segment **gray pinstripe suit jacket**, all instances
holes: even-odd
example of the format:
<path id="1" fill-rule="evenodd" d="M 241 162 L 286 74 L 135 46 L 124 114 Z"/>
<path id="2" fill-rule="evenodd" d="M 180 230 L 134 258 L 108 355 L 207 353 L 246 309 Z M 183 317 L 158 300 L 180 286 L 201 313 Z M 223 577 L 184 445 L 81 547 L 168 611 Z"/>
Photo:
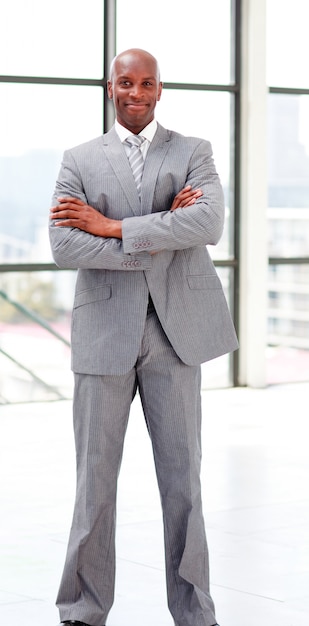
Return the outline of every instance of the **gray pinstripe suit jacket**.
<path id="1" fill-rule="evenodd" d="M 77 229 L 61 228 L 50 225 L 50 237 L 54 260 L 60 268 L 78 268 L 72 323 L 72 367 L 75 372 L 94 374 L 124 374 L 135 364 L 144 330 L 149 291 L 164 330 L 180 359 L 187 364 L 195 365 L 236 349 L 238 345 L 233 325 L 221 285 L 205 245 L 217 243 L 222 233 L 224 217 L 224 205 L 222 189 L 213 161 L 210 142 L 196 138 L 186 137 L 158 126 L 157 131 L 147 153 L 144 169 L 140 204 L 130 166 L 123 146 L 114 128 L 105 135 L 65 152 L 53 199 L 55 205 L 59 196 L 78 197 L 111 218 L 123 220 L 123 240 L 104 239 Z M 173 212 L 169 210 L 174 197 L 187 184 L 201 188 L 204 194 L 193 206 Z M 154 251 L 161 251 L 154 255 L 148 254 Z"/>

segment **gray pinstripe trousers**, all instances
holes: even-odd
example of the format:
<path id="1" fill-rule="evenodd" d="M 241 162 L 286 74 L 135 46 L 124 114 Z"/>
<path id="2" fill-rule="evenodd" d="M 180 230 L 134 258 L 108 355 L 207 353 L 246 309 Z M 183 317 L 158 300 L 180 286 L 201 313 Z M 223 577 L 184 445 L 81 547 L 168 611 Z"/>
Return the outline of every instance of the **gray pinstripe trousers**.
<path id="1" fill-rule="evenodd" d="M 132 400 L 138 387 L 152 444 L 163 514 L 168 605 L 176 626 L 210 626 L 216 622 L 213 603 L 209 592 L 208 553 L 202 511 L 200 479 L 201 437 L 200 367 L 187 366 L 178 358 L 163 331 L 155 312 L 147 316 L 144 335 L 135 368 L 122 376 L 75 375 L 74 412 L 74 425 L 77 461 L 77 487 L 75 507 L 64 570 L 57 600 L 61 620 L 75 619 L 96 626 L 103 626 L 114 600 L 115 558 L 115 523 L 117 482 L 122 456 L 124 439 Z"/>

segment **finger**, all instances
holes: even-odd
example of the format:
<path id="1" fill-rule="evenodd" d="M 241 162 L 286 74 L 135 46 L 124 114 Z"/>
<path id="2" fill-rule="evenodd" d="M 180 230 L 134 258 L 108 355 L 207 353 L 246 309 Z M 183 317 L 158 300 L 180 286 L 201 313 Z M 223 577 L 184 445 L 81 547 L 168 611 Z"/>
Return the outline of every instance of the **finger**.
<path id="1" fill-rule="evenodd" d="M 180 196 L 176 196 L 172 205 L 171 210 L 176 210 L 177 208 L 181 208 L 187 204 L 188 200 L 188 198 L 191 199 L 191 195 L 184 195 Z"/>
<path id="2" fill-rule="evenodd" d="M 203 195 L 202 193 L 198 193 L 198 192 L 193 195 L 188 196 L 182 200 L 181 205 L 181 207 L 184 207 L 189 206 L 195 203 L 197 199 Z"/>
<path id="3" fill-rule="evenodd" d="M 77 228 L 81 229 L 81 222 L 75 219 L 69 218 L 64 218 L 60 220 L 62 221 L 56 221 L 54 222 L 54 226 L 61 227 L 70 227 Z"/>
<path id="4" fill-rule="evenodd" d="M 76 211 L 72 210 L 60 210 L 55 212 L 50 215 L 50 219 L 53 220 L 62 219 L 60 220 L 69 219 L 74 219 L 78 220 L 80 217 L 78 213 Z"/>
<path id="5" fill-rule="evenodd" d="M 191 206 L 196 203 L 197 198 L 204 194 L 201 193 L 203 192 L 199 193 L 197 193 L 193 196 L 195 197 L 189 197 L 185 200 L 180 201 L 176 204 L 173 205 L 170 210 L 173 211 L 177 209 L 178 208 L 185 208 Z"/>
<path id="6" fill-rule="evenodd" d="M 62 204 L 63 203 L 72 203 L 80 205 L 80 206 L 85 204 L 83 201 L 77 198 L 69 196 L 70 197 L 62 197 L 62 196 L 57 198 L 58 202 Z"/>
<path id="7" fill-rule="evenodd" d="M 52 208 L 51 211 L 52 214 L 62 213 L 66 211 L 72 211 L 76 213 L 78 213 L 83 210 L 84 205 L 78 205 L 74 203 L 70 202 L 66 202 L 58 205 Z"/>
<path id="8" fill-rule="evenodd" d="M 201 189 L 193 190 L 191 188 L 191 190 L 183 194 L 183 198 L 185 199 L 191 197 L 198 197 L 202 195 L 203 195 L 203 193 Z"/>
<path id="9" fill-rule="evenodd" d="M 194 203 L 195 205 L 196 199 L 197 198 L 193 198 L 189 200 L 188 199 L 187 203 L 183 204 L 183 207 L 181 208 L 187 208 L 185 207 L 192 206 Z"/>
<path id="10" fill-rule="evenodd" d="M 202 189 L 193 190 L 191 185 L 187 185 L 176 195 L 174 199 L 170 210 L 174 211 L 178 208 L 182 208 L 189 205 L 194 203 L 197 198 L 203 195 Z M 193 200 L 193 202 L 190 201 Z"/>
<path id="11" fill-rule="evenodd" d="M 186 191 L 184 190 L 183 190 L 174 198 L 181 202 L 186 201 L 189 199 L 198 197 L 202 194 L 201 190 L 194 190 L 190 189 Z"/>

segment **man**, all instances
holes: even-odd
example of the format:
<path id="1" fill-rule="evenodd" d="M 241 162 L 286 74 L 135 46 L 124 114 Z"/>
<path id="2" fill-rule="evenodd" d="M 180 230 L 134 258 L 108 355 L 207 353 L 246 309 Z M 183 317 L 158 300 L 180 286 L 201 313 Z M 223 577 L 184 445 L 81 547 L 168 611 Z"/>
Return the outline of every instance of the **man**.
<path id="1" fill-rule="evenodd" d="M 115 126 L 105 135 L 66 152 L 57 182 L 51 214 L 50 238 L 55 261 L 61 268 L 78 268 L 72 323 L 72 367 L 75 375 L 74 420 L 77 461 L 77 495 L 65 566 L 57 600 L 62 623 L 103 626 L 113 602 L 115 569 L 115 513 L 117 480 L 131 402 L 138 388 L 152 444 L 163 512 L 167 587 L 169 609 L 177 626 L 211 626 L 216 624 L 214 605 L 209 592 L 208 556 L 202 511 L 200 478 L 201 436 L 200 363 L 237 348 L 237 339 L 220 283 L 206 248 L 206 244 L 216 244 L 223 231 L 224 201 L 209 142 L 166 130 L 153 119 L 156 105 L 163 89 L 156 59 L 144 50 L 132 49 L 117 55 L 112 64 L 107 94 L 113 99 L 116 115 Z M 137 156 L 131 170 L 131 151 L 143 154 L 142 165 L 135 180 Z M 133 136 L 141 135 L 142 147 L 128 145 Z"/>

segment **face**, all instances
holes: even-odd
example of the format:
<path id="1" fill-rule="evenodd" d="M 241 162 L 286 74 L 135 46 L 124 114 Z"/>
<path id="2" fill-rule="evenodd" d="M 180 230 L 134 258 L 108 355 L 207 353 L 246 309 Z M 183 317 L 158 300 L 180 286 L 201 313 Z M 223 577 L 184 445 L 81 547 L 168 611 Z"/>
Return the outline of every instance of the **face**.
<path id="1" fill-rule="evenodd" d="M 115 60 L 112 69 L 111 78 L 108 82 L 107 86 L 109 99 L 113 99 L 117 120 L 122 125 L 127 128 L 134 134 L 138 134 L 148 123 L 154 119 L 154 113 L 157 101 L 161 100 L 162 84 L 159 79 L 159 72 L 156 60 L 149 54 L 141 50 L 131 50 L 119 55 Z"/>

